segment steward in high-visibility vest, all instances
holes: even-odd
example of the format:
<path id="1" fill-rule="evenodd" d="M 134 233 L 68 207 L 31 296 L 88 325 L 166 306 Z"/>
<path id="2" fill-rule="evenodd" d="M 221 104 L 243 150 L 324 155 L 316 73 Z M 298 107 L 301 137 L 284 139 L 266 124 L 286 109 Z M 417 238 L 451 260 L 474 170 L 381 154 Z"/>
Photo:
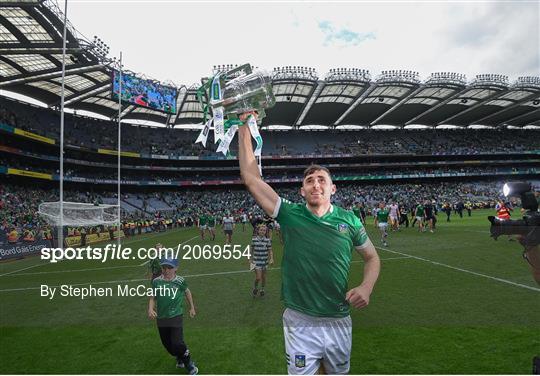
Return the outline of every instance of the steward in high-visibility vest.
<path id="1" fill-rule="evenodd" d="M 18 241 L 18 237 L 19 237 L 18 233 L 14 227 L 8 234 L 7 239 L 9 244 L 10 243 L 15 243 Z"/>
<path id="2" fill-rule="evenodd" d="M 511 214 L 510 213 L 510 209 L 508 209 L 506 205 L 505 205 L 502 201 L 497 204 L 495 210 L 496 208 L 497 214 L 497 218 L 502 220 L 506 220 L 510 219 Z"/>
<path id="3" fill-rule="evenodd" d="M 23 240 L 26 242 L 34 242 L 35 240 L 35 236 L 33 231 L 31 230 L 27 230 L 24 235 Z"/>

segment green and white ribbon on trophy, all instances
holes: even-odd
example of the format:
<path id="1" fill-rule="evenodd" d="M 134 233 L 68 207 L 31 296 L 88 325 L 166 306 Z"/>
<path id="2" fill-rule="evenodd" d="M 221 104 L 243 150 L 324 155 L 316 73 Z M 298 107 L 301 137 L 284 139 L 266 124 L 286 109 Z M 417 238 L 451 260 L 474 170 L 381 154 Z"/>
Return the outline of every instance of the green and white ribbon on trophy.
<path id="1" fill-rule="evenodd" d="M 271 78 L 263 72 L 253 72 L 249 63 L 242 66 L 226 72 L 218 72 L 212 79 L 202 79 L 202 85 L 196 93 L 203 110 L 203 120 L 204 126 L 196 141 L 206 147 L 206 142 L 213 122 L 214 130 L 214 141 L 219 144 L 217 150 L 227 156 L 232 141 L 239 127 L 245 124 L 237 118 L 241 114 L 254 111 L 258 113 L 257 120 L 252 114 L 245 120 L 256 143 L 254 153 L 262 175 L 261 160 L 263 142 L 258 127 L 265 115 L 265 109 L 272 107 L 276 102 L 272 91 Z M 207 121 L 208 111 L 212 110 L 212 117 Z"/>
<path id="2" fill-rule="evenodd" d="M 205 125 L 198 137 L 195 143 L 202 143 L 205 148 L 206 146 L 207 139 L 213 122 L 214 126 L 214 142 L 217 143 L 223 139 L 224 135 L 224 122 L 223 107 L 220 107 L 213 109 L 213 117 L 206 121 L 208 114 L 209 107 L 208 103 L 204 104 L 201 90 L 204 86 L 197 92 L 198 99 L 203 108 Z M 221 73 L 217 73 L 212 79 L 210 89 L 210 98 L 217 101 L 221 100 L 222 90 L 221 92 L 220 77 Z"/>

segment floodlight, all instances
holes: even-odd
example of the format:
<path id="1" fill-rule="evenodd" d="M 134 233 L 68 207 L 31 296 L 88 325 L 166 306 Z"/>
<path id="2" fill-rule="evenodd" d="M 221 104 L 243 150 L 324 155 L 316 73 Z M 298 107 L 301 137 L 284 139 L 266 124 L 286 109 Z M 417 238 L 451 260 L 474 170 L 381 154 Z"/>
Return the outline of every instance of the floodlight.
<path id="1" fill-rule="evenodd" d="M 508 182 L 504 184 L 503 189 L 503 193 L 505 197 L 512 196 L 518 196 L 526 192 L 532 191 L 531 190 L 531 186 L 529 183 L 525 182 Z"/>

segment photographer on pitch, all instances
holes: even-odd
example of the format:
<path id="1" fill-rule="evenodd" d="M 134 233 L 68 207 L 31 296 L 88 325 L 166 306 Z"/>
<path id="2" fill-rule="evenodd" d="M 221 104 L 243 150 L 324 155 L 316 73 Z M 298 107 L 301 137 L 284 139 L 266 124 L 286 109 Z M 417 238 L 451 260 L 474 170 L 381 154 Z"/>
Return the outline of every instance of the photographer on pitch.
<path id="1" fill-rule="evenodd" d="M 540 214 L 538 211 L 538 192 L 533 194 L 531 184 L 523 182 L 510 182 L 504 185 L 503 190 L 505 196 L 516 196 L 521 198 L 521 202 L 523 217 L 521 220 L 502 219 L 491 216 L 487 218 L 491 223 L 490 233 L 492 237 L 496 240 L 499 235 L 516 235 L 520 243 L 524 248 L 523 256 L 530 265 L 533 278 L 540 286 Z"/>

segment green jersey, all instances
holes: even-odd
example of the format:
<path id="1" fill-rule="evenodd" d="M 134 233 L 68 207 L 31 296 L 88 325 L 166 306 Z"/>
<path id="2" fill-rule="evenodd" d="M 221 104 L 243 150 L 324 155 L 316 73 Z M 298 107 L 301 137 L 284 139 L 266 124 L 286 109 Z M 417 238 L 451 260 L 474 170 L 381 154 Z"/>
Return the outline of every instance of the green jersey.
<path id="1" fill-rule="evenodd" d="M 155 259 L 151 259 L 149 263 L 149 269 L 152 274 L 161 274 L 161 269 L 160 260 L 157 258 L 153 258 Z"/>
<path id="2" fill-rule="evenodd" d="M 208 221 L 208 217 L 205 215 L 201 215 L 199 218 L 199 226 L 206 226 Z"/>
<path id="3" fill-rule="evenodd" d="M 424 206 L 422 205 L 418 205 L 416 208 L 416 216 L 419 217 L 423 217 L 424 215 Z"/>
<path id="4" fill-rule="evenodd" d="M 293 309 L 312 316 L 327 317 L 346 317 L 349 313 L 349 305 L 345 298 L 348 285 L 348 279 L 353 247 L 362 246 L 369 240 L 367 234 L 359 219 L 351 212 L 332 205 L 328 213 L 318 218 L 303 204 L 294 204 L 280 197 L 279 208 L 276 218 L 280 225 L 284 243 L 284 253 L 282 263 L 282 298 L 286 307 Z"/>
<path id="5" fill-rule="evenodd" d="M 382 209 L 380 208 L 378 209 L 376 215 L 377 217 L 377 221 L 380 223 L 387 223 L 388 221 L 389 211 L 386 207 Z"/>
<path id="6" fill-rule="evenodd" d="M 208 226 L 211 227 L 215 227 L 216 223 L 216 217 L 212 216 L 209 216 L 208 219 Z"/>
<path id="7" fill-rule="evenodd" d="M 183 277 L 177 276 L 173 279 L 169 281 L 165 280 L 162 275 L 152 280 L 152 286 L 156 292 L 157 316 L 158 319 L 169 318 L 175 317 L 183 314 L 183 302 L 184 294 L 188 287 L 186 282 Z M 173 296 L 173 291 L 176 291 L 176 295 Z"/>

